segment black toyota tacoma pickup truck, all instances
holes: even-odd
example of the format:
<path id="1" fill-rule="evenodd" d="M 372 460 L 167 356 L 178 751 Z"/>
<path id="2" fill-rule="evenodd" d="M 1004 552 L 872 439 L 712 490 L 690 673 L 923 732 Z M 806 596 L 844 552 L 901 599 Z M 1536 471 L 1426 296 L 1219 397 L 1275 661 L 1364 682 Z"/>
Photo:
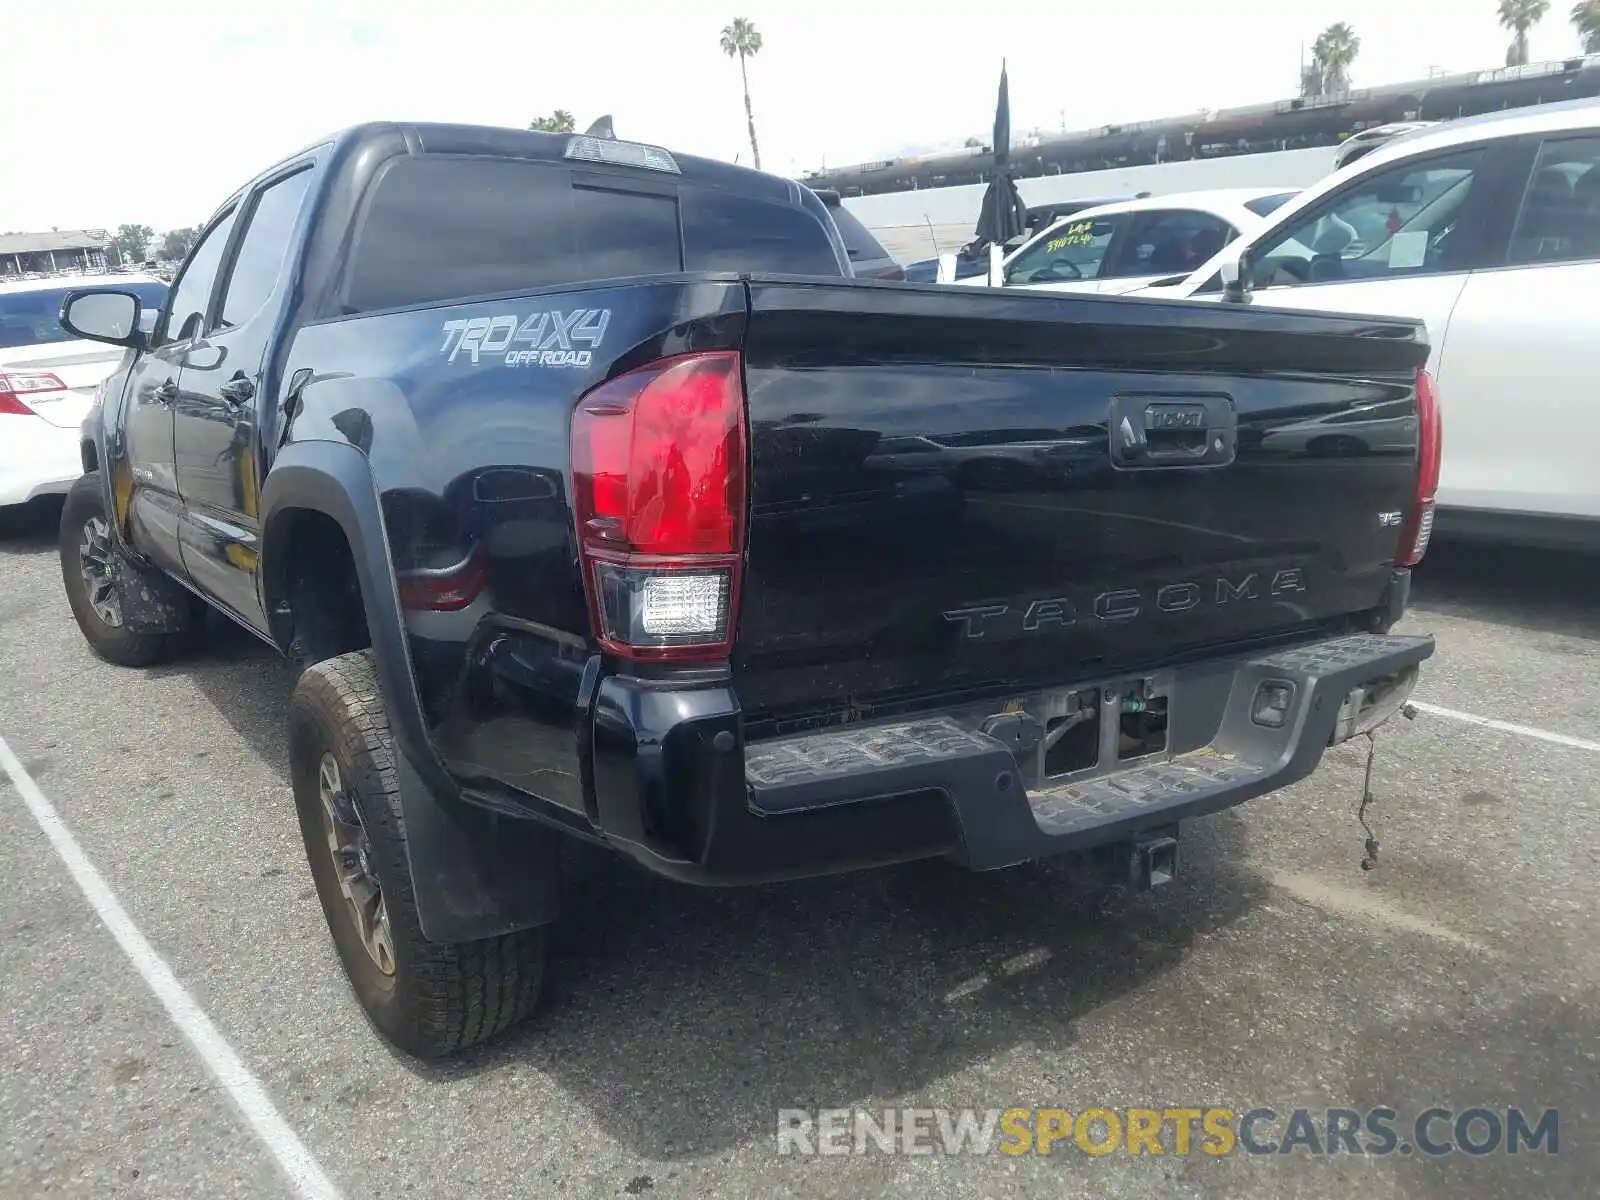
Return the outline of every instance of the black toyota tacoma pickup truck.
<path id="1" fill-rule="evenodd" d="M 61 314 L 71 332 L 131 349 L 84 430 L 84 475 L 65 504 L 60 545 L 65 588 L 85 638 L 108 661 L 138 667 L 176 656 L 217 609 L 297 664 L 289 732 L 293 791 L 316 888 L 352 986 L 378 1030 L 412 1053 L 443 1055 L 498 1032 L 529 1011 L 540 986 L 543 931 L 559 912 L 558 853 L 567 837 L 605 845 L 659 874 L 695 884 L 747 884 L 933 857 L 984 870 L 1069 851 L 1133 886 L 1163 881 L 1174 867 L 1179 824 L 1305 777 L 1326 748 L 1387 717 L 1408 694 L 1431 639 L 1391 635 L 1430 526 L 1440 432 L 1420 326 L 1404 321 L 856 280 L 824 204 L 798 183 L 614 139 L 468 127 L 377 124 L 353 129 L 281 162 L 235 194 L 208 223 L 148 335 L 134 295 L 114 289 L 75 292 Z M 1283 431 L 1339 419 L 1352 431 L 1333 451 Z"/>

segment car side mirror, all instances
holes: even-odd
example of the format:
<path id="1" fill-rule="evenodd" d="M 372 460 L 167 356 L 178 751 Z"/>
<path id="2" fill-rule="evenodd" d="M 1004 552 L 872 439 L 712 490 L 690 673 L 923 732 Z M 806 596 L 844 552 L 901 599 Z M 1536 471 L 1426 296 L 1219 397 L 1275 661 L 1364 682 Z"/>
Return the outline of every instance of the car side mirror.
<path id="1" fill-rule="evenodd" d="M 1236 242 L 1225 249 L 1218 263 L 1218 270 L 1221 280 L 1224 301 L 1234 303 L 1250 303 L 1253 273 L 1248 251 L 1240 242 Z"/>
<path id="2" fill-rule="evenodd" d="M 135 293 L 110 289 L 71 291 L 63 302 L 59 317 L 60 324 L 69 333 L 78 338 L 134 348 L 140 348 L 146 339 L 139 326 L 141 302 Z"/>

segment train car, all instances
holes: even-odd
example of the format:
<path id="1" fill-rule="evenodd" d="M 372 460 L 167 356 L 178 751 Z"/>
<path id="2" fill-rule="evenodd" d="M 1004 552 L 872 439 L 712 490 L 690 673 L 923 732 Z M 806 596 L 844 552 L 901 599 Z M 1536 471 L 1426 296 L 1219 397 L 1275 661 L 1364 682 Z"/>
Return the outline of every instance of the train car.
<path id="1" fill-rule="evenodd" d="M 1337 145 L 1360 131 L 1395 122 L 1450 119 L 1578 98 L 1600 96 L 1600 54 L 1562 61 L 1452 75 L 1313 98 L 1302 98 L 1070 133 L 1012 147 L 1013 170 L 1020 177 L 1068 174 L 1132 166 Z M 973 147 L 930 156 L 877 161 L 817 172 L 802 178 L 810 186 L 833 188 L 845 197 L 987 182 L 994 170 L 990 147 Z"/>

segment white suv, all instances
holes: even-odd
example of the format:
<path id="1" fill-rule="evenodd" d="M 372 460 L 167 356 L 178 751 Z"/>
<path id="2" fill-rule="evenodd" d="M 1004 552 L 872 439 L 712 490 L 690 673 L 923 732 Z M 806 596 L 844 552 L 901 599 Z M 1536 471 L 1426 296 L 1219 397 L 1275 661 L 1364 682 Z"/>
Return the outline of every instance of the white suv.
<path id="1" fill-rule="evenodd" d="M 1451 122 L 1398 138 L 1316 184 L 1193 273 L 1137 292 L 1148 298 L 1221 299 L 1223 270 L 1239 264 L 1257 305 L 1407 316 L 1426 321 L 1444 420 L 1444 456 L 1438 498 L 1440 532 L 1491 539 L 1600 547 L 1600 186 L 1600 100 L 1586 100 Z"/>

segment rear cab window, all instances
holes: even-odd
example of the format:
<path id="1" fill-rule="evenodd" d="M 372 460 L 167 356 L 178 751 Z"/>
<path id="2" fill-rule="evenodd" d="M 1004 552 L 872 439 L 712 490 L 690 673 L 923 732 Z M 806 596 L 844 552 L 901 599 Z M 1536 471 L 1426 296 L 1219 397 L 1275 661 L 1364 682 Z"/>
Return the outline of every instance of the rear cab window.
<path id="1" fill-rule="evenodd" d="M 570 283 L 687 271 L 725 271 L 841 275 L 838 255 L 823 222 L 805 209 L 651 172 L 591 171 L 562 163 L 439 154 L 397 158 L 382 174 L 368 199 L 342 289 L 342 310 L 348 314 Z"/>

